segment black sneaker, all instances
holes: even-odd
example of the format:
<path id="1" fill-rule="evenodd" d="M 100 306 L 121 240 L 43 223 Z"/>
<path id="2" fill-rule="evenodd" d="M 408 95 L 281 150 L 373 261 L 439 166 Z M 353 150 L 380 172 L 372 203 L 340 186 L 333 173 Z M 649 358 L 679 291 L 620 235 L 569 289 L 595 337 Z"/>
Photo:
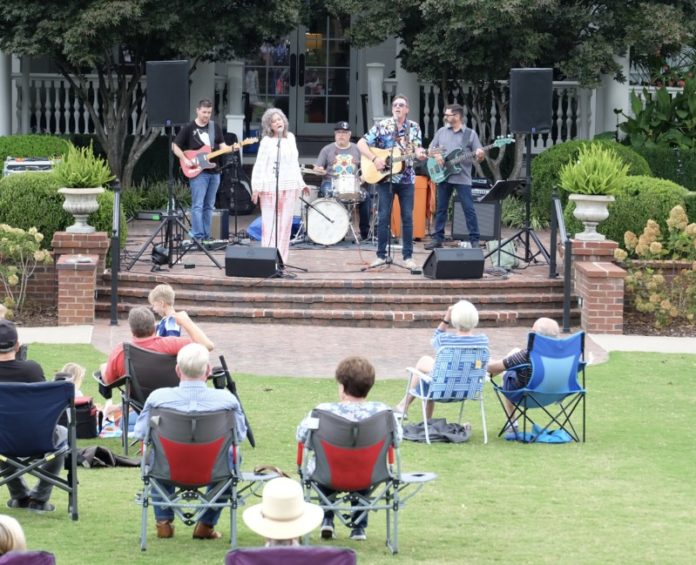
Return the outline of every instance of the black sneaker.
<path id="1" fill-rule="evenodd" d="M 31 500 L 28 496 L 20 499 L 16 499 L 12 498 L 8 500 L 6 504 L 8 508 L 17 509 L 28 509 L 31 502 Z"/>
<path id="2" fill-rule="evenodd" d="M 44 502 L 32 499 L 29 503 L 28 508 L 30 511 L 40 513 L 47 513 L 55 511 L 55 506 L 48 502 Z"/>
<path id="3" fill-rule="evenodd" d="M 335 538 L 335 531 L 333 518 L 328 518 L 324 517 L 320 530 L 321 538 L 327 540 Z"/>
<path id="4" fill-rule="evenodd" d="M 362 541 L 366 540 L 366 535 L 365 528 L 360 527 L 356 527 L 351 530 L 350 539 L 357 541 Z"/>
<path id="5" fill-rule="evenodd" d="M 433 240 L 431 243 L 424 245 L 424 249 L 427 250 L 432 250 L 436 248 L 441 248 L 443 247 L 443 243 L 441 241 Z"/>

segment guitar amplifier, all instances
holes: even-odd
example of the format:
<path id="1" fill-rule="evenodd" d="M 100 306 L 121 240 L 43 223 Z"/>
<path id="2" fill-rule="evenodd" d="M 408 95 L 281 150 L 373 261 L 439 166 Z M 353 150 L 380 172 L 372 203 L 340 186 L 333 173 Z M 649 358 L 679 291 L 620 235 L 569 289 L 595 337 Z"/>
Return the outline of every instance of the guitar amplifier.
<path id="1" fill-rule="evenodd" d="M 50 172 L 53 168 L 53 163 L 48 157 L 37 157 L 19 158 L 7 157 L 4 164 L 3 171 L 3 176 L 7 176 L 18 173 L 27 172 Z"/>
<path id="2" fill-rule="evenodd" d="M 500 201 L 494 201 L 492 202 L 474 202 L 474 207 L 476 212 L 481 241 L 495 240 L 500 238 Z M 469 234 L 464 213 L 463 208 L 459 201 L 455 200 L 453 212 L 452 229 L 452 238 L 456 240 L 469 240 Z"/>

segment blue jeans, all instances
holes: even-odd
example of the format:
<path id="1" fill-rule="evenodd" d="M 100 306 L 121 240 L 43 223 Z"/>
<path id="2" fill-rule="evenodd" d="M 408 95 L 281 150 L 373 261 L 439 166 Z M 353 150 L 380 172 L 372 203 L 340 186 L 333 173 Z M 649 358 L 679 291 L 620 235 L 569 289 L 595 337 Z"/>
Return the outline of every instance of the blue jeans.
<path id="1" fill-rule="evenodd" d="M 201 516 L 199 521 L 207 525 L 212 526 L 216 525 L 222 512 L 222 508 L 208 508 Z M 153 506 L 154 513 L 156 521 L 174 520 L 174 512 L 172 507 Z M 175 490 L 175 486 L 168 484 L 160 483 L 164 490 L 170 495 L 174 494 Z M 153 501 L 162 501 L 161 495 L 153 489 L 152 496 Z M 229 497 L 229 493 L 223 493 L 217 500 L 217 502 L 223 502 L 227 501 Z"/>
<path id="2" fill-rule="evenodd" d="M 469 234 L 469 239 L 472 245 L 478 245 L 480 236 L 477 218 L 472 196 L 471 185 L 452 184 L 446 181 L 437 185 L 437 203 L 435 225 L 435 230 L 433 236 L 434 240 L 438 242 L 444 241 L 445 236 L 444 232 L 446 223 L 449 203 L 453 190 L 456 190 L 457 198 L 463 207 L 464 213 Z"/>
<path id="3" fill-rule="evenodd" d="M 191 219 L 191 234 L 194 238 L 201 239 L 210 239 L 210 231 L 216 195 L 220 182 L 220 174 L 203 171 L 197 176 L 189 180 L 192 196 Z"/>
<path id="4" fill-rule="evenodd" d="M 402 238 L 402 252 L 404 260 L 411 259 L 413 251 L 413 217 L 414 195 L 414 184 L 393 184 L 394 195 L 398 196 L 400 205 Z M 390 236 L 390 214 L 391 210 L 390 183 L 380 183 L 376 185 L 379 197 L 378 214 L 378 241 L 377 256 L 383 260 L 386 256 L 387 243 Z"/>

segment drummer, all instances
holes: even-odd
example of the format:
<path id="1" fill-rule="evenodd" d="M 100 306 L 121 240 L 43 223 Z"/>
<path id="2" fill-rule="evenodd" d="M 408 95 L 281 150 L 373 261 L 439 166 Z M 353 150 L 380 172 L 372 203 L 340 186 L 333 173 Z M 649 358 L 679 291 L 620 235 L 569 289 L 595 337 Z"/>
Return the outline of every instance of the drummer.
<path id="1" fill-rule="evenodd" d="M 334 142 L 329 144 L 322 148 L 317 159 L 314 170 L 324 175 L 319 192 L 320 197 L 333 197 L 332 188 L 334 178 L 344 175 L 352 175 L 358 178 L 359 174 L 360 152 L 356 144 L 351 142 L 351 131 L 348 121 L 339 121 L 334 128 Z M 366 192 L 365 199 L 359 203 L 359 223 L 361 240 L 367 239 L 369 233 L 370 223 L 371 199 L 370 194 Z"/>

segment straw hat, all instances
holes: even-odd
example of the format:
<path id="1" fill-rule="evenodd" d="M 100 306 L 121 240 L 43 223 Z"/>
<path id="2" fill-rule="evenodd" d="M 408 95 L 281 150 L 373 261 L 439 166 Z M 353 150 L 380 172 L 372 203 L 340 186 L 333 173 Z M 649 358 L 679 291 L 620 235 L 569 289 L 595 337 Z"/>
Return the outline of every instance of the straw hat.
<path id="1" fill-rule="evenodd" d="M 298 482 L 290 479 L 281 477 L 269 481 L 264 488 L 261 503 L 248 508 L 243 512 L 243 520 L 252 531 L 268 539 L 284 540 L 302 536 L 319 526 L 323 518 L 323 511 L 320 506 L 304 501 L 302 488 Z"/>

